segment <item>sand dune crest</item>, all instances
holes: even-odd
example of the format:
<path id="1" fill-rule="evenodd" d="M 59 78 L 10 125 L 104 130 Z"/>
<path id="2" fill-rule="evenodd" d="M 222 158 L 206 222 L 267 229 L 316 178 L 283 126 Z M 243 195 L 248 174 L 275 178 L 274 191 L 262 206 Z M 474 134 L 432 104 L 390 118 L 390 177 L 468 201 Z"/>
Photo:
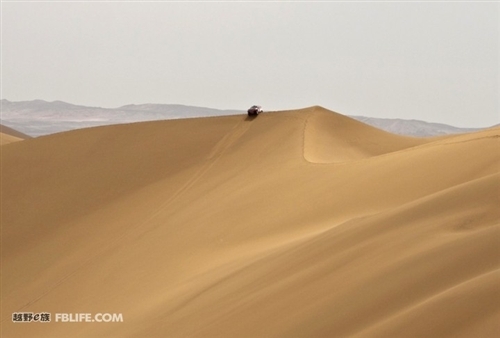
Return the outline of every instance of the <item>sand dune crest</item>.
<path id="1" fill-rule="evenodd" d="M 309 162 L 316 163 L 339 163 L 362 159 L 384 154 L 416 146 L 428 142 L 424 139 L 406 137 L 388 133 L 342 115 L 327 110 L 321 107 L 314 107 L 309 114 L 305 127 L 304 136 L 304 156 Z"/>

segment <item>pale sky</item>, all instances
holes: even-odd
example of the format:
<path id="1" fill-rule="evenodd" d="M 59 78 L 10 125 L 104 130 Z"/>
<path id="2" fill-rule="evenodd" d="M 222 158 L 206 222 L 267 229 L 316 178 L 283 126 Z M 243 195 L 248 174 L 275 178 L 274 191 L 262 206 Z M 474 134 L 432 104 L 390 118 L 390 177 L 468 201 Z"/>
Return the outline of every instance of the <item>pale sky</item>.
<path id="1" fill-rule="evenodd" d="M 411 119 L 445 123 L 460 127 L 485 127 L 500 123 L 500 4 L 496 2 L 475 3 L 471 2 L 251 2 L 162 2 L 86 1 L 42 2 L 2 1 L 2 46 L 2 98 L 14 101 L 41 99 L 49 101 L 58 100 L 89 106 L 116 107 L 128 104 L 153 103 L 181 104 L 223 109 L 245 109 L 258 103 L 268 110 L 282 110 L 318 105 L 348 115 Z"/>

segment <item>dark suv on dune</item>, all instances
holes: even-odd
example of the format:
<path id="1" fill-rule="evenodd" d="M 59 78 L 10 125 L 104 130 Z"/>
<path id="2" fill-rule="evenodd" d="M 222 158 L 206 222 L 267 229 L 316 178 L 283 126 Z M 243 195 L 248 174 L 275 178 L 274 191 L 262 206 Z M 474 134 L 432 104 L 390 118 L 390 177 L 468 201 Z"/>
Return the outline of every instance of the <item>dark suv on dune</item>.
<path id="1" fill-rule="evenodd" d="M 256 115 L 257 115 L 263 112 L 263 111 L 261 107 L 262 106 L 254 105 L 247 110 L 249 116 Z"/>

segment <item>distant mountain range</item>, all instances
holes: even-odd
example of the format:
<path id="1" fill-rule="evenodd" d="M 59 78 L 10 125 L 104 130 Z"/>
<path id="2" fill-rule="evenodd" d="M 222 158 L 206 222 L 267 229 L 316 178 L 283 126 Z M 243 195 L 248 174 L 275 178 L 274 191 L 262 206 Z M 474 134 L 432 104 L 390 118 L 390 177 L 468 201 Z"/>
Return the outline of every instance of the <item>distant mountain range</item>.
<path id="1" fill-rule="evenodd" d="M 14 102 L 2 99 L 2 124 L 29 135 L 35 137 L 76 129 L 106 125 L 158 120 L 242 114 L 242 111 L 232 110 L 224 110 L 169 104 L 152 104 L 128 105 L 117 108 L 106 108 L 75 105 L 60 101 L 49 102 L 41 100 Z"/>
<path id="2" fill-rule="evenodd" d="M 353 118 L 370 125 L 389 132 L 402 135 L 420 137 L 425 137 L 472 132 L 480 130 L 485 128 L 461 128 L 439 123 L 433 123 L 417 120 L 394 119 L 384 118 L 378 118 L 358 116 L 350 116 Z"/>
<path id="3" fill-rule="evenodd" d="M 127 105 L 117 108 L 108 108 L 81 106 L 59 101 L 50 102 L 39 100 L 14 102 L 3 99 L 1 103 L 2 107 L 1 123 L 22 133 L 36 137 L 75 129 L 114 124 L 130 123 L 144 121 L 201 117 L 228 115 L 245 114 L 245 110 L 227 110 L 171 104 L 151 104 Z M 390 119 L 357 116 L 349 116 L 360 121 L 395 134 L 420 137 L 434 136 L 475 131 L 480 128 L 460 128 L 438 123 L 433 123 L 416 120 Z"/>

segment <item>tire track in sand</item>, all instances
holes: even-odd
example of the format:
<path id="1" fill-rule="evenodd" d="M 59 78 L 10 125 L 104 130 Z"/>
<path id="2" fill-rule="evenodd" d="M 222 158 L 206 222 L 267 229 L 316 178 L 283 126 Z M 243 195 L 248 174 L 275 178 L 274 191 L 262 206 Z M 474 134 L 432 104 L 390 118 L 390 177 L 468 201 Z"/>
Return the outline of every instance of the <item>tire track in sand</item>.
<path id="1" fill-rule="evenodd" d="M 246 126 L 241 126 L 245 120 L 243 119 L 236 123 L 233 127 L 212 149 L 208 155 L 205 164 L 196 172 L 164 203 L 163 203 L 155 213 L 142 224 L 144 224 L 152 220 L 176 199 L 188 190 L 202 178 L 218 161 L 237 140 L 247 132 L 250 127 L 250 123 L 247 123 Z"/>

